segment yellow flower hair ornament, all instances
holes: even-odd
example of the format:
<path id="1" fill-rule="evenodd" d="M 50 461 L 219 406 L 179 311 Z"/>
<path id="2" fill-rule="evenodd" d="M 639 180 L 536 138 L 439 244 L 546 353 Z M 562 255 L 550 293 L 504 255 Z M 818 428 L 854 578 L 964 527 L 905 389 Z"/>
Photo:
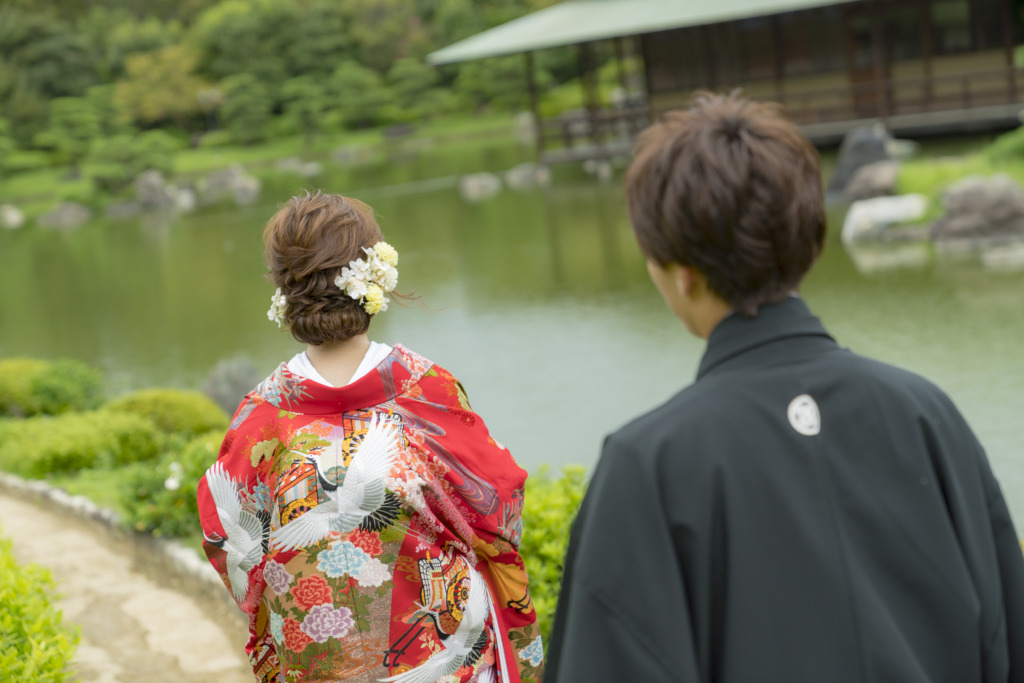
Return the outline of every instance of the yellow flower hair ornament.
<path id="1" fill-rule="evenodd" d="M 361 258 L 351 261 L 347 267 L 343 267 L 341 273 L 333 283 L 350 297 L 359 301 L 366 312 L 372 315 L 387 310 L 388 298 L 384 295 L 396 289 L 398 281 L 398 253 L 391 245 L 384 241 L 380 241 L 369 248 L 364 247 L 365 258 Z"/>

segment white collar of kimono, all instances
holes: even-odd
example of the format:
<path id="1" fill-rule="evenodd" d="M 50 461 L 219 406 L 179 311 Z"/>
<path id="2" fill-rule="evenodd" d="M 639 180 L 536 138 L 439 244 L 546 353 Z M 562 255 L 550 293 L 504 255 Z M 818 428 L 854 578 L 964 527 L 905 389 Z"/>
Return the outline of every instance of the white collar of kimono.
<path id="1" fill-rule="evenodd" d="M 392 347 L 386 344 L 370 341 L 369 346 L 360 364 L 347 384 L 350 384 L 361 378 L 379 365 L 392 352 Z M 287 364 L 287 368 L 291 373 L 304 379 L 313 381 L 328 387 L 335 387 L 319 374 L 310 361 L 307 354 L 303 351 L 295 355 Z"/>

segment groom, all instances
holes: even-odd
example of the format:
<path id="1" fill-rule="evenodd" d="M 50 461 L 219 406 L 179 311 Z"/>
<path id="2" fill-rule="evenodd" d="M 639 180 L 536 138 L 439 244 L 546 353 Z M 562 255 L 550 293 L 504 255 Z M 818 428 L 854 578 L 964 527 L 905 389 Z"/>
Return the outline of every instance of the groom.
<path id="1" fill-rule="evenodd" d="M 687 110 L 672 113 L 643 133 L 627 178 L 628 211 L 651 278 L 672 312 L 707 345 L 694 384 L 608 437 L 572 533 L 549 653 L 546 683 L 654 682 L 787 683 L 1024 683 L 1024 561 L 1008 509 L 981 446 L 949 398 L 924 378 L 853 354 L 836 343 L 795 292 L 824 246 L 825 215 L 818 157 L 812 145 L 776 107 L 730 96 L 703 94 Z"/>

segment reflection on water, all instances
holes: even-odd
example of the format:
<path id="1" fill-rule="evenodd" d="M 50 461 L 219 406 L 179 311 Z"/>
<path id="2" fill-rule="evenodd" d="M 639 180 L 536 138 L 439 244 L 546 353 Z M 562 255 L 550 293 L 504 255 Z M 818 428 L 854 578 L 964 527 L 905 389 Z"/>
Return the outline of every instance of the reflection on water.
<path id="1" fill-rule="evenodd" d="M 403 343 L 449 368 L 465 384 L 470 398 L 496 435 L 528 470 L 543 464 L 593 463 L 605 433 L 664 400 L 691 380 L 703 349 L 668 312 L 649 283 L 625 216 L 621 184 L 561 178 L 550 188 L 504 193 L 478 204 L 463 203 L 449 180 L 409 191 L 408 185 L 465 171 L 503 170 L 525 159 L 523 150 L 497 147 L 478 154 L 440 148 L 403 164 L 336 170 L 316 184 L 364 198 L 375 206 L 387 238 L 401 250 L 401 291 L 418 294 L 417 301 L 393 308 L 374 322 L 370 335 L 382 341 Z M 94 224 L 69 234 L 29 229 L 0 233 L 0 355 L 73 356 L 98 365 L 109 374 L 112 391 L 159 384 L 200 387 L 208 370 L 221 358 L 245 353 L 265 372 L 294 353 L 299 345 L 265 319 L 272 289 L 262 277 L 260 230 L 276 204 L 301 187 L 295 180 L 266 185 L 266 207 L 191 217 L 174 222 Z M 921 372 L 947 390 L 972 422 L 989 452 L 1024 530 L 1024 314 L 1024 272 L 1012 269 L 990 270 L 975 261 L 925 259 L 913 268 L 860 269 L 840 245 L 836 220 L 829 246 L 804 288 L 804 295 L 839 340 L 856 351 Z"/>

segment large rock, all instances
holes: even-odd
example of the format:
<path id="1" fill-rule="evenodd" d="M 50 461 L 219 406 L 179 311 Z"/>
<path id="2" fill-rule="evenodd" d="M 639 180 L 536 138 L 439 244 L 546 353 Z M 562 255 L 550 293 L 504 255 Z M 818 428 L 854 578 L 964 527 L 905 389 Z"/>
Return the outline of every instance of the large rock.
<path id="1" fill-rule="evenodd" d="M 206 378 L 204 389 L 204 393 L 215 402 L 229 415 L 233 414 L 244 396 L 262 380 L 263 376 L 249 359 L 242 356 L 219 361 Z"/>
<path id="2" fill-rule="evenodd" d="M 829 192 L 843 193 L 860 167 L 876 162 L 891 159 L 890 148 L 891 137 L 882 125 L 878 124 L 873 126 L 854 128 L 846 134 L 839 149 L 836 166 L 828 187 Z"/>
<path id="3" fill-rule="evenodd" d="M 64 202 L 52 210 L 38 217 L 36 221 L 39 226 L 46 228 L 68 230 L 80 227 L 92 217 L 92 212 L 88 207 L 74 202 Z"/>
<path id="4" fill-rule="evenodd" d="M 175 199 L 175 189 L 167 183 L 162 173 L 157 170 L 151 169 L 144 172 L 137 177 L 134 183 L 136 198 L 140 206 L 145 210 L 164 209 L 173 207 Z"/>
<path id="5" fill-rule="evenodd" d="M 0 206 L 0 227 L 7 229 L 17 229 L 22 227 L 25 223 L 25 216 L 23 212 L 14 205 L 4 204 Z"/>
<path id="6" fill-rule="evenodd" d="M 231 199 L 239 206 L 244 206 L 254 203 L 259 197 L 261 189 L 261 183 L 258 178 L 246 174 L 244 169 L 237 164 L 225 169 L 214 171 L 199 187 L 201 203 L 208 205 Z"/>
<path id="7" fill-rule="evenodd" d="M 502 180 L 496 175 L 489 173 L 476 173 L 464 175 L 459 178 L 458 185 L 460 196 L 465 200 L 471 202 L 478 202 L 494 196 L 502 190 Z"/>
<path id="8" fill-rule="evenodd" d="M 894 160 L 884 160 L 865 165 L 858 169 L 848 184 L 843 193 L 844 198 L 850 202 L 895 194 L 899 166 L 899 162 Z"/>
<path id="9" fill-rule="evenodd" d="M 924 216 L 927 208 L 927 199 L 918 193 L 898 196 L 873 198 L 854 202 L 848 209 L 841 232 L 841 241 L 847 246 L 869 241 L 878 241 L 886 237 L 885 233 L 894 225 L 919 220 Z"/>
<path id="10" fill-rule="evenodd" d="M 989 177 L 971 176 L 948 187 L 943 198 L 944 215 L 931 225 L 931 237 L 938 242 L 950 241 L 972 243 L 986 243 L 995 240 L 1006 240 L 1024 237 L 1024 189 L 1010 177 L 1003 175 Z"/>

